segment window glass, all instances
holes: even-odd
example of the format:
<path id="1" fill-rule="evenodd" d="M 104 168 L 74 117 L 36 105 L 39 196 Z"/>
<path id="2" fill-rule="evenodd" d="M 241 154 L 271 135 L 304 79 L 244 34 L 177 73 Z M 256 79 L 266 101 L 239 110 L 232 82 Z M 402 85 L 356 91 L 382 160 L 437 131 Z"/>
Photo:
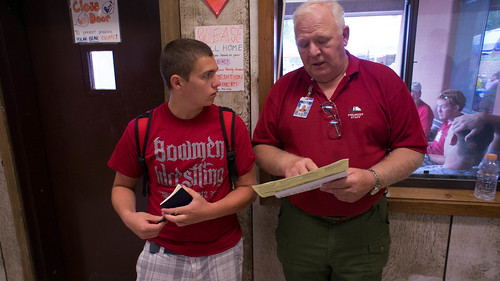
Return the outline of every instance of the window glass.
<path id="1" fill-rule="evenodd" d="M 412 177 L 475 179 L 478 163 L 487 151 L 499 153 L 500 149 L 495 147 L 493 127 L 483 125 L 494 119 L 478 113 L 483 112 L 500 116 L 500 98 L 496 99 L 498 92 L 498 77 L 500 69 L 500 27 L 500 0 L 444 0 L 440 1 L 419 0 L 417 29 L 412 78 L 414 89 L 420 89 L 420 100 L 415 99 L 425 131 L 425 112 L 433 115 L 428 138 L 430 145 L 423 165 L 413 173 Z M 457 132 L 450 128 L 452 121 L 468 120 L 469 128 L 478 131 L 477 136 L 465 138 L 471 131 Z M 478 122 L 488 118 L 488 122 Z M 454 108 L 451 112 L 446 106 Z"/>
<path id="2" fill-rule="evenodd" d="M 486 123 L 478 121 L 487 119 L 490 124 L 500 119 L 500 101 L 498 84 L 500 73 L 500 0 L 427 0 L 411 1 L 412 5 L 418 6 L 417 18 L 415 45 L 404 50 L 404 37 L 410 31 L 404 30 L 405 12 L 405 0 L 384 0 L 382 1 L 339 1 L 345 12 L 345 23 L 350 26 L 350 38 L 346 49 L 357 57 L 386 64 L 399 74 L 401 69 L 411 69 L 412 77 L 411 89 L 430 145 L 426 159 L 420 168 L 412 173 L 412 178 L 429 178 L 471 180 L 475 179 L 478 163 L 487 151 L 500 154 L 500 139 L 495 138 L 496 134 L 490 125 L 485 126 L 487 130 L 479 130 Z M 297 6 L 304 1 L 290 0 L 284 3 L 282 58 L 283 74 L 302 66 L 295 44 L 292 16 Z M 461 132 L 448 131 L 454 118 L 463 115 L 470 127 L 481 133 L 464 141 L 470 130 Z M 413 50 L 414 61 L 408 61 L 412 66 L 402 66 L 402 54 Z M 454 109 L 451 113 L 447 106 Z M 500 128 L 499 121 L 496 127 Z"/>
<path id="3" fill-rule="evenodd" d="M 350 35 L 348 44 L 346 48 L 350 53 L 360 58 L 382 63 L 389 66 L 399 74 L 401 67 L 401 48 L 403 24 L 402 20 L 404 7 L 404 1 L 400 0 L 386 0 L 373 3 L 375 1 L 358 1 L 355 3 L 341 3 L 345 12 L 345 22 L 350 28 Z M 293 14 L 295 10 L 303 1 L 298 1 L 294 0 L 285 2 L 282 39 L 283 45 L 282 65 L 283 75 L 302 66 L 302 63 L 295 42 L 293 20 Z"/>
<path id="4" fill-rule="evenodd" d="M 114 66 L 113 51 L 91 51 L 89 56 L 90 76 L 91 88 L 94 90 L 116 90 L 115 71 Z"/>

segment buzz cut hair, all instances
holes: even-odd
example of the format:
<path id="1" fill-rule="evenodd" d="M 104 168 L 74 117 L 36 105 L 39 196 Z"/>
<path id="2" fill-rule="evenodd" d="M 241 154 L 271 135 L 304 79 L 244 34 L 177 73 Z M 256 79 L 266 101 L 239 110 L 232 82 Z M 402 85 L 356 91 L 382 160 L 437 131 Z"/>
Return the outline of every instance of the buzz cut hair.
<path id="1" fill-rule="evenodd" d="M 172 85 L 169 79 L 174 75 L 178 75 L 187 81 L 189 81 L 189 77 L 192 71 L 194 70 L 197 60 L 202 57 L 213 57 L 213 53 L 210 47 L 206 44 L 198 40 L 185 38 L 176 39 L 168 43 L 163 50 L 160 57 L 160 71 L 163 79 L 168 88 L 171 89 Z"/>

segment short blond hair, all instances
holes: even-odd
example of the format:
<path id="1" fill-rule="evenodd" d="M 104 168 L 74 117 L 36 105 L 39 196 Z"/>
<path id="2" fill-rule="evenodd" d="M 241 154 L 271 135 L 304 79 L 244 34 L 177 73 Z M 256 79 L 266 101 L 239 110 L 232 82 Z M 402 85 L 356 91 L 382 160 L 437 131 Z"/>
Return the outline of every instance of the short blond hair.
<path id="1" fill-rule="evenodd" d="M 466 101 L 465 95 L 459 90 L 453 89 L 449 89 L 442 91 L 439 96 L 438 99 L 446 100 L 451 106 L 458 105 L 459 107 L 459 112 L 460 110 L 461 112 L 465 105 Z"/>

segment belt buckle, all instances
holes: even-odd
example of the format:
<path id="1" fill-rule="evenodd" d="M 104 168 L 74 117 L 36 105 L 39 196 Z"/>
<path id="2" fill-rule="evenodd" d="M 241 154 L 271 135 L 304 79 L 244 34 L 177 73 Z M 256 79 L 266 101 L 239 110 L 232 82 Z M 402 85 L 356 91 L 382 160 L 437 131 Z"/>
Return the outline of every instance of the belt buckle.
<path id="1" fill-rule="evenodd" d="M 339 223 L 347 221 L 351 217 L 344 216 L 340 217 L 332 216 L 319 216 L 320 219 L 325 222 L 330 223 Z"/>
<path id="2" fill-rule="evenodd" d="M 344 222 L 350 219 L 350 217 L 348 216 L 330 216 L 327 218 L 329 218 L 336 222 Z"/>

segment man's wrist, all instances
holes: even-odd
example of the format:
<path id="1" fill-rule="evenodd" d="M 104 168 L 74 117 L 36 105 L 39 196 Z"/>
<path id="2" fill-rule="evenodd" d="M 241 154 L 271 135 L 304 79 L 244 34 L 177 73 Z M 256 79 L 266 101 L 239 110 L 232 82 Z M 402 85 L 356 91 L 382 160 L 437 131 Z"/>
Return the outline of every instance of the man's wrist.
<path id="1" fill-rule="evenodd" d="M 369 191 L 370 195 L 374 195 L 379 192 L 381 188 L 381 184 L 379 176 L 377 172 L 376 172 L 372 169 L 368 169 L 373 175 L 375 179 L 375 186 Z"/>

